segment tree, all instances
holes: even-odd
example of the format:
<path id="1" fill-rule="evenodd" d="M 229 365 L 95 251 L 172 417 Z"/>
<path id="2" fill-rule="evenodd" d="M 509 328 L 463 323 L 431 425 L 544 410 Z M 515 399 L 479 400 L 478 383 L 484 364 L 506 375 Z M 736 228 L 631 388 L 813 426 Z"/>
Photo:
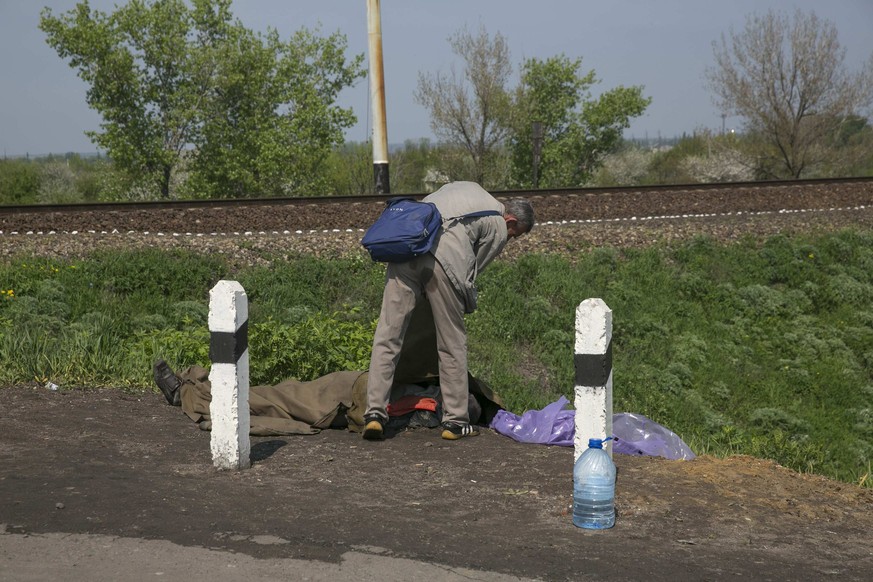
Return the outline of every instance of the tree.
<path id="1" fill-rule="evenodd" d="M 338 34 L 321 40 L 303 31 L 285 44 L 274 30 L 257 36 L 232 18 L 229 0 L 132 0 L 109 14 L 91 9 L 86 0 L 64 15 L 54 16 L 49 8 L 44 10 L 39 23 L 49 43 L 89 85 L 86 102 L 103 117 L 100 130 L 87 133 L 133 181 L 149 183 L 163 197 L 169 197 L 174 174 L 185 164 L 209 195 L 248 195 L 299 189 L 308 182 L 299 179 L 327 156 L 322 151 L 337 142 L 336 136 L 355 121 L 351 112 L 334 106 L 337 91 L 362 75 L 362 54 L 348 64 L 344 60 L 345 39 Z M 267 128 L 272 130 L 258 137 L 251 134 Z M 313 119 L 319 120 L 316 128 L 309 126 Z M 298 155 L 315 151 L 316 156 Z"/>
<path id="2" fill-rule="evenodd" d="M 398 148 L 393 154 L 392 165 L 392 188 L 397 192 L 410 193 L 425 192 L 425 184 L 428 174 L 432 170 L 438 151 L 427 139 L 405 141 L 402 148 Z"/>
<path id="3" fill-rule="evenodd" d="M 873 175 L 873 129 L 866 118 L 855 115 L 847 117 L 829 141 L 833 143 L 838 150 L 833 164 L 823 167 L 817 175 L 826 176 L 838 176 L 842 175 L 857 176 L 868 176 Z"/>
<path id="4" fill-rule="evenodd" d="M 489 187 L 530 186 L 533 160 L 531 126 L 533 121 L 541 122 L 546 131 L 542 156 L 542 184 L 554 186 L 580 185 L 587 179 L 606 153 L 617 147 L 630 118 L 642 114 L 651 99 L 642 97 L 642 87 L 619 87 L 592 99 L 589 89 L 597 82 L 593 72 L 580 76 L 581 59 L 571 60 L 563 56 L 544 60 L 530 59 L 523 62 L 521 87 L 509 90 L 507 84 L 513 69 L 506 40 L 498 33 L 492 39 L 482 27 L 476 36 L 464 29 L 448 39 L 453 51 L 465 62 L 464 75 L 460 77 L 453 68 L 450 74 L 420 75 L 415 99 L 430 110 L 432 130 L 442 141 L 440 171 L 451 179 L 473 179 Z"/>
<path id="5" fill-rule="evenodd" d="M 705 72 L 709 87 L 714 93 L 716 102 L 723 112 L 744 117 L 748 136 L 758 141 L 757 155 L 761 171 L 772 177 L 801 177 L 834 157 L 833 139 L 840 135 L 840 127 L 871 104 L 873 97 L 873 55 L 862 72 L 850 73 L 844 63 L 846 51 L 840 46 L 835 26 L 830 22 L 797 10 L 793 18 L 770 11 L 765 14 L 748 16 L 744 31 L 730 33 L 712 44 L 716 63 Z"/>
<path id="6" fill-rule="evenodd" d="M 40 187 L 40 170 L 36 163 L 28 159 L 1 159 L 0 164 L 0 204 L 6 205 L 29 204 L 37 203 Z"/>
<path id="7" fill-rule="evenodd" d="M 247 30 L 236 28 L 220 48 L 219 57 L 223 65 L 215 76 L 215 96 L 204 105 L 205 116 L 197 154 L 191 164 L 191 190 L 210 197 L 233 197 L 323 193 L 329 186 L 327 166 L 333 148 L 344 143 L 343 129 L 354 125 L 355 117 L 351 110 L 337 107 L 335 103 L 341 90 L 352 84 L 361 73 L 362 56 L 347 66 L 344 55 L 346 39 L 338 34 L 323 38 L 305 30 L 298 31 L 289 42 L 282 42 L 275 31 L 269 31 L 265 37 L 257 36 Z"/>
<path id="8" fill-rule="evenodd" d="M 362 143 L 346 142 L 343 146 L 334 150 L 330 157 L 330 169 L 328 173 L 330 184 L 328 191 L 342 195 L 358 195 L 375 193 L 375 185 L 373 179 L 373 173 L 371 143 Z M 439 177 L 439 172 L 434 172 L 433 168 L 440 165 L 441 147 L 434 147 L 427 138 L 418 140 L 407 140 L 401 147 L 392 150 L 392 190 L 399 193 L 417 193 L 426 192 L 426 184 L 428 177 Z"/>
<path id="9" fill-rule="evenodd" d="M 362 195 L 375 193 L 375 184 L 373 179 L 372 148 L 370 143 L 362 142 L 346 142 L 340 147 L 334 149 L 329 158 L 327 175 L 329 180 L 327 191 L 338 195 Z"/>
<path id="10" fill-rule="evenodd" d="M 701 131 L 690 135 L 684 135 L 673 147 L 657 148 L 648 169 L 649 175 L 646 182 L 656 184 L 678 184 L 695 182 L 693 176 L 689 175 L 684 163 L 685 159 L 706 156 L 709 150 L 706 138 Z"/>
<path id="11" fill-rule="evenodd" d="M 454 175 L 454 179 L 466 177 L 489 187 L 496 181 L 492 174 L 498 166 L 499 151 L 509 128 L 510 98 L 506 86 L 512 71 L 508 46 L 504 37 L 498 33 L 491 38 L 482 26 L 476 36 L 466 28 L 449 37 L 449 42 L 453 52 L 465 62 L 463 74 L 458 74 L 453 66 L 449 74 L 419 75 L 415 100 L 430 111 L 432 131 L 448 146 L 462 149 L 472 162 L 471 175 L 465 176 Z"/>
<path id="12" fill-rule="evenodd" d="M 711 130 L 703 130 L 697 135 L 705 144 L 705 151 L 700 151 L 696 155 L 688 153 L 680 160 L 680 166 L 693 182 L 709 183 L 714 182 L 739 182 L 755 180 L 755 165 L 746 150 L 740 138 L 733 133 L 715 135 Z"/>
<path id="13" fill-rule="evenodd" d="M 544 60 L 528 59 L 523 63 L 521 84 L 516 91 L 510 147 L 512 154 L 512 174 L 514 186 L 532 186 L 533 149 L 532 122 L 542 123 L 543 136 L 538 185 L 549 187 L 565 187 L 583 185 L 601 164 L 606 154 L 612 152 L 621 144 L 623 130 L 629 126 L 629 120 L 642 114 L 651 102 L 651 98 L 643 97 L 643 87 L 619 87 L 605 92 L 595 99 L 591 95 L 591 88 L 598 82 L 593 71 L 580 75 L 582 58 L 572 60 L 563 55 Z"/>
<path id="14" fill-rule="evenodd" d="M 590 183 L 600 186 L 631 186 L 644 184 L 649 176 L 649 168 L 655 156 L 655 152 L 626 144 L 622 148 L 605 156 L 602 164 L 595 173 Z"/>

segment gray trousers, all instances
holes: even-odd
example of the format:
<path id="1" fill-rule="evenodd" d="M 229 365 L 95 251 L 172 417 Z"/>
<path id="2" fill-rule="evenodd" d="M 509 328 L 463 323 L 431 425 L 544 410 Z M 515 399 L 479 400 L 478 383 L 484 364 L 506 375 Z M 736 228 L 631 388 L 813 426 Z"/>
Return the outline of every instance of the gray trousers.
<path id="1" fill-rule="evenodd" d="M 374 336 L 367 389 L 367 414 L 376 414 L 386 419 L 388 415 L 386 410 L 396 367 L 413 311 L 417 302 L 426 299 L 430 305 L 435 326 L 444 422 L 469 422 L 468 404 L 469 392 L 467 369 L 467 342 L 462 299 L 447 277 L 442 267 L 432 254 L 428 253 L 408 262 L 388 264 L 381 313 Z"/>

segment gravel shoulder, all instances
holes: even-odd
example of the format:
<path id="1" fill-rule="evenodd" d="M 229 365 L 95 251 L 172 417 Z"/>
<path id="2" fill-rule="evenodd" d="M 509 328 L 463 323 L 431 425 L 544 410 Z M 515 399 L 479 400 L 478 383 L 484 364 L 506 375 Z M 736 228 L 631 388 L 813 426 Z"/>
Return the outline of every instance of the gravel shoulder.
<path id="1" fill-rule="evenodd" d="M 709 237 L 720 242 L 729 243 L 747 239 L 762 241 L 773 235 L 810 234 L 834 232 L 844 228 L 873 229 L 873 205 L 862 208 L 817 210 L 802 212 L 723 216 L 681 216 L 640 220 L 620 219 L 591 222 L 560 222 L 540 224 L 529 234 L 507 245 L 499 260 L 513 260 L 526 253 L 558 254 L 569 259 L 599 247 L 639 248 L 657 244 L 675 245 L 699 236 Z M 234 267 L 268 266 L 274 261 L 304 255 L 326 258 L 355 257 L 369 260 L 361 246 L 362 229 L 349 228 L 300 232 L 270 231 L 239 231 L 212 234 L 170 230 L 70 232 L 31 231 L 0 234 L 0 258 L 10 259 L 19 256 L 40 256 L 73 259 L 85 257 L 97 250 L 151 248 L 186 250 L 225 257 Z"/>

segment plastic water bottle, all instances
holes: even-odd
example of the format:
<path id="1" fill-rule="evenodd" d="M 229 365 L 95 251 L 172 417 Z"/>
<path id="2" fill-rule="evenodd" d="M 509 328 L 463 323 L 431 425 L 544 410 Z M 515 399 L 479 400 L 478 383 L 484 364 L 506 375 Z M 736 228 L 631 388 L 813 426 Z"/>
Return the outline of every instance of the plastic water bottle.
<path id="1" fill-rule="evenodd" d="M 604 439 L 589 439 L 589 447 L 575 462 L 574 469 L 573 524 L 579 527 L 591 529 L 603 529 L 610 528 L 615 524 L 614 495 L 616 468 L 609 455 L 603 448 L 603 443 L 612 437 Z"/>

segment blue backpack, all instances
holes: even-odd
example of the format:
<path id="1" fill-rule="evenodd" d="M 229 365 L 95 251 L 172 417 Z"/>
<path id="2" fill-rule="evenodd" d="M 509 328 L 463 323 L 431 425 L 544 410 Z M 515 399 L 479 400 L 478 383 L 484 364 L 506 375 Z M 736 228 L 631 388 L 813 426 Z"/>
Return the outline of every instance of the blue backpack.
<path id="1" fill-rule="evenodd" d="M 428 252 L 435 242 L 442 225 L 443 219 L 439 211 L 433 203 L 420 201 L 405 197 L 396 197 L 388 200 L 386 208 L 375 222 L 365 233 L 361 243 L 374 261 L 385 262 L 404 262 Z M 481 211 L 465 215 L 462 217 L 498 215 L 499 211 Z"/>

